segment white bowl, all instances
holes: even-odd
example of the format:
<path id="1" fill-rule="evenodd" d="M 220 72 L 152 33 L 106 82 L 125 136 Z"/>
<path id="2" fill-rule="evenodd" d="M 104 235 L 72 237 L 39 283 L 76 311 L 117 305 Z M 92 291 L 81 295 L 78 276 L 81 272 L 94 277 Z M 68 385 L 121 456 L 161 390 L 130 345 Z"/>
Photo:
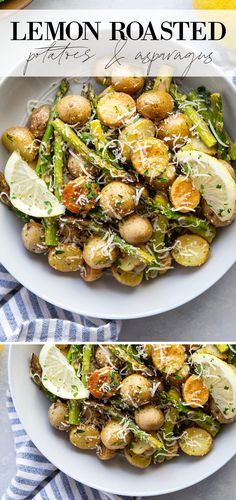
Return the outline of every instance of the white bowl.
<path id="1" fill-rule="evenodd" d="M 161 313 L 170 310 L 191 300 L 205 291 L 224 275 L 236 260 L 236 223 L 222 230 L 213 244 L 211 256 L 207 263 L 199 269 L 186 269 L 178 267 L 160 278 L 146 282 L 137 288 L 131 289 L 119 284 L 108 274 L 98 281 L 88 284 L 81 280 L 78 273 L 62 274 L 55 271 L 48 266 L 46 257 L 31 254 L 23 248 L 20 234 L 22 223 L 4 206 L 0 203 L 0 231 L 2 242 L 0 246 L 0 261 L 15 278 L 32 292 L 51 303 L 68 310 L 78 313 L 95 317 L 117 319 L 138 318 Z M 0 86 L 0 134 L 8 127 L 22 123 L 22 119 L 26 113 L 26 104 L 29 100 L 39 97 L 53 80 L 48 78 L 6 78 Z M 219 70 L 215 68 L 216 78 L 191 78 L 187 85 L 195 87 L 205 84 L 211 91 L 218 91 L 223 94 L 224 110 L 226 125 L 233 138 L 236 139 L 236 109 L 233 104 L 236 98 L 236 91 L 232 83 L 222 76 Z M 2 145 L 0 145 L 0 161 L 2 168 L 8 156 Z"/>
<path id="2" fill-rule="evenodd" d="M 110 462 L 103 462 L 98 460 L 93 452 L 86 452 L 78 450 L 70 444 L 66 434 L 53 430 L 48 421 L 47 410 L 50 403 L 43 394 L 29 378 L 29 360 L 32 352 L 39 353 L 41 346 L 33 345 L 18 345 L 10 347 L 9 358 L 9 380 L 11 392 L 16 410 L 24 428 L 33 442 L 43 455 L 59 469 L 74 479 L 99 490 L 120 495 L 137 496 L 147 496 L 164 494 L 180 490 L 201 481 L 215 472 L 234 456 L 236 452 L 236 424 L 225 426 L 221 433 L 215 438 L 212 451 L 204 457 L 199 459 L 182 455 L 174 460 L 160 466 L 152 466 L 145 470 L 136 469 L 129 465 L 123 457 L 117 458 Z"/>

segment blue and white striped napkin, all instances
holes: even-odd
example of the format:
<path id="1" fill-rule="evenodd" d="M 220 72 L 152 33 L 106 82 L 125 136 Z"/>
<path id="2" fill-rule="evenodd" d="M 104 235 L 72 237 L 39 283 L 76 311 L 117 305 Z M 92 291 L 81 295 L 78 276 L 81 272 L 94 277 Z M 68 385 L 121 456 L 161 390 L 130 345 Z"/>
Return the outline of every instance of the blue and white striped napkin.
<path id="1" fill-rule="evenodd" d="M 121 500 L 121 497 L 110 495 L 103 493 L 88 487 L 77 482 L 55 468 L 37 449 L 27 435 L 18 417 L 9 392 L 7 398 L 7 408 L 15 442 L 17 471 L 5 495 L 3 495 L 2 500 L 21 500 L 25 499 L 44 500 L 106 500 L 110 499 L 115 500 Z M 122 497 L 124 499 L 130 497 Z"/>
<path id="2" fill-rule="evenodd" d="M 21 285 L 6 271 L 4 267 L 0 265 L 0 342 L 44 342 L 49 340 L 58 342 L 63 341 L 64 343 L 81 341 L 85 342 L 90 341 L 98 342 L 107 341 L 117 341 L 122 322 L 116 321 L 107 322 L 77 315 L 53 306 L 34 295 Z M 29 499 L 70 500 L 78 499 L 89 500 L 106 500 L 112 496 L 100 493 L 73 480 L 55 468 L 36 448 L 27 435 L 18 417 L 11 398 L 10 393 L 7 394 L 7 407 L 15 442 L 17 472 L 3 498 L 5 500 Z"/>
<path id="3" fill-rule="evenodd" d="M 36 296 L 18 283 L 6 270 L 1 264 L 0 267 L 0 342 L 43 342 L 50 340 L 59 342 L 94 341 L 92 342 L 117 341 L 121 326 L 121 321 L 104 321 L 99 319 L 89 318 L 63 310 L 50 304 Z"/>

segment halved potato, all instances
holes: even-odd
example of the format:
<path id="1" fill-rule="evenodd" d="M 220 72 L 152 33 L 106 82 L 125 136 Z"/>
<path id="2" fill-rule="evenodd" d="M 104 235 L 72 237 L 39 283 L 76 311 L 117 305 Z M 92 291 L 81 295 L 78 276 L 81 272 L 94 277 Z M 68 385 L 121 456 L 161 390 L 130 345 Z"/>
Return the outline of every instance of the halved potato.
<path id="1" fill-rule="evenodd" d="M 179 445 L 182 451 L 186 454 L 192 456 L 203 456 L 209 453 L 212 447 L 213 441 L 212 436 L 206 430 L 196 427 L 189 427 L 184 430 L 182 435 L 179 441 Z"/>
<path id="2" fill-rule="evenodd" d="M 196 188 L 194 186 L 190 177 L 182 176 L 178 176 L 174 181 L 171 187 L 170 197 L 172 203 L 177 210 L 184 213 L 194 210 L 198 206 L 200 202 L 200 191 Z"/>
<path id="3" fill-rule="evenodd" d="M 196 408 L 200 406 L 204 406 L 204 404 L 208 401 L 209 397 L 209 392 L 202 378 L 199 376 L 193 374 L 186 380 L 183 386 L 183 391 L 182 389 L 184 399 L 187 404 L 193 408 Z"/>
<path id="4" fill-rule="evenodd" d="M 169 375 L 178 372 L 181 368 L 184 363 L 185 359 L 185 350 L 183 346 L 179 344 L 157 344 L 153 346 L 152 355 L 152 359 L 154 364 L 157 369 Z"/>
<path id="5" fill-rule="evenodd" d="M 207 241 L 201 237 L 197 235 L 191 234 L 185 234 L 176 238 L 172 252 L 172 256 L 177 263 L 185 267 L 195 267 L 203 265 L 209 257 L 210 251 L 210 247 Z"/>

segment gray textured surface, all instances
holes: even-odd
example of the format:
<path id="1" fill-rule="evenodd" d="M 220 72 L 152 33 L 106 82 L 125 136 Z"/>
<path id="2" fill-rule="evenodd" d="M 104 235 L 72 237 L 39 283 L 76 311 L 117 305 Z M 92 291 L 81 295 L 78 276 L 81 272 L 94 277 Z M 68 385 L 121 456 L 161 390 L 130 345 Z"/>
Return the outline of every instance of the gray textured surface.
<path id="1" fill-rule="evenodd" d="M 227 340 L 236 341 L 235 315 L 236 266 L 235 264 L 223 278 L 207 291 L 199 297 L 188 303 L 172 311 L 149 318 L 129 321 L 124 321 L 120 339 L 125 339 L 131 341 L 135 341 L 139 339 L 145 340 L 166 341 L 170 340 L 195 341 Z"/>
<path id="2" fill-rule="evenodd" d="M 177 493 L 155 497 L 159 500 L 190 500 L 202 500 L 203 498 L 206 500 L 233 500 L 235 497 L 235 488 L 236 484 L 235 477 L 236 457 L 232 460 L 218 472 L 206 480 L 197 485 Z M 7 385 L 7 345 L 0 354 L 0 430 L 1 428 L 0 437 L 0 498 L 5 491 L 15 471 L 15 457 L 12 437 L 5 404 Z M 157 474 L 157 482 L 158 480 L 158 472 Z"/>

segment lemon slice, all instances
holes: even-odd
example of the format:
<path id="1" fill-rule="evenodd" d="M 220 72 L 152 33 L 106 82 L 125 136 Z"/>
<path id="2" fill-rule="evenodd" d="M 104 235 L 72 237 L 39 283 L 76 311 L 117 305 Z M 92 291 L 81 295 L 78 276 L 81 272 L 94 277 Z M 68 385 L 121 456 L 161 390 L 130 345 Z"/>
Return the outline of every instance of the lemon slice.
<path id="1" fill-rule="evenodd" d="M 66 358 L 56 346 L 52 344 L 45 344 L 42 349 L 39 356 L 39 360 L 42 370 L 42 382 L 45 388 L 53 394 L 63 399 L 72 399 L 76 400 L 81 399 L 85 399 L 89 397 L 89 391 L 84 386 L 81 381 L 76 375 L 74 368 L 69 364 Z"/>
<path id="2" fill-rule="evenodd" d="M 5 178 L 10 190 L 10 200 L 13 206 L 22 212 L 33 217 L 40 218 L 58 216 L 64 213 L 65 209 L 64 207 L 51 192 L 44 181 L 38 177 L 35 171 L 23 160 L 18 152 L 13 152 L 7 162 L 5 169 Z"/>
<path id="3" fill-rule="evenodd" d="M 222 222 L 230 219 L 235 212 L 236 194 L 236 185 L 225 164 L 219 160 L 205 153 L 197 151 L 181 151 L 177 153 L 177 161 L 188 168 L 188 172 L 192 180 L 195 187 L 198 188 L 202 196 L 210 207 Z"/>
<path id="4" fill-rule="evenodd" d="M 236 416 L 236 368 L 233 366 L 228 364 L 224 361 L 214 355 L 207 353 L 201 353 L 197 352 L 192 355 L 192 361 L 198 368 L 198 372 L 203 379 L 209 391 L 217 406 L 226 419 L 230 419 Z"/>

